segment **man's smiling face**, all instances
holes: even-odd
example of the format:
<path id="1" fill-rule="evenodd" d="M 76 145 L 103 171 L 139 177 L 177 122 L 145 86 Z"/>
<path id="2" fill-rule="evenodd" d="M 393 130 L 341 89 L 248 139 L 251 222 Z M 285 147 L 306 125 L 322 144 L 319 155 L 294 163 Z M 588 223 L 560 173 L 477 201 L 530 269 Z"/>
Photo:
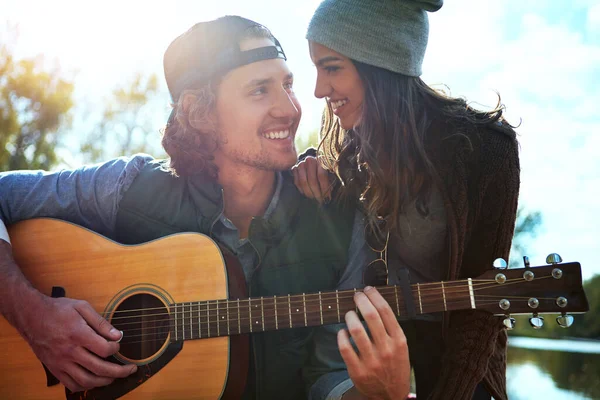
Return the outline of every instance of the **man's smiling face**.
<path id="1" fill-rule="evenodd" d="M 284 60 L 278 58 L 254 62 L 235 69 L 225 75 L 218 86 L 216 98 L 216 115 L 218 131 L 221 143 L 214 154 L 217 165 L 248 166 L 265 170 L 287 170 L 296 163 L 297 155 L 294 140 L 301 116 L 301 109 L 293 90 L 293 76 Z M 240 49 L 244 51 L 274 45 L 270 39 L 262 38 L 249 38 L 240 42 Z"/>

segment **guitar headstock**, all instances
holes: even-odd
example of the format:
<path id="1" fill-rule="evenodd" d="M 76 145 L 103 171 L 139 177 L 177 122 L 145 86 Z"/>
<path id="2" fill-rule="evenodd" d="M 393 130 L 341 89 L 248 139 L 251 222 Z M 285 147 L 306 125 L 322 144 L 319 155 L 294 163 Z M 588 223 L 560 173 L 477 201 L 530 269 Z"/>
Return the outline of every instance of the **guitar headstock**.
<path id="1" fill-rule="evenodd" d="M 572 324 L 573 317 L 566 313 L 582 313 L 590 310 L 582 285 L 581 265 L 577 262 L 562 263 L 559 254 L 551 254 L 546 259 L 547 265 L 531 267 L 528 258 L 524 257 L 525 268 L 506 268 L 506 261 L 494 262 L 496 268 L 485 273 L 473 281 L 475 301 L 478 309 L 484 309 L 498 315 L 505 315 L 504 325 L 509 329 L 515 326 L 510 314 L 533 314 L 530 323 L 534 329 L 539 329 L 543 324 L 543 319 L 539 314 L 551 313 L 562 314 L 556 319 L 560 326 L 567 327 Z"/>

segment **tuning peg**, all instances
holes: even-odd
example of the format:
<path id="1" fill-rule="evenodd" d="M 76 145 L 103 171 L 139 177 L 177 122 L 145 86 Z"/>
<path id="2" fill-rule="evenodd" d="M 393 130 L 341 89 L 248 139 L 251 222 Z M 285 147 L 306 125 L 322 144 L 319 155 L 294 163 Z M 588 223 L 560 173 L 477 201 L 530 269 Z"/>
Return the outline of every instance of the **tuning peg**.
<path id="1" fill-rule="evenodd" d="M 506 315 L 506 317 L 503 321 L 503 323 L 507 330 L 513 330 L 516 324 L 516 320 L 508 315 Z"/>
<path id="2" fill-rule="evenodd" d="M 540 316 L 539 317 L 537 313 L 533 313 L 532 317 L 530 319 L 529 317 L 529 322 L 532 327 L 532 328 L 537 330 L 541 328 L 544 324 L 544 318 Z"/>
<path id="3" fill-rule="evenodd" d="M 561 279 L 563 275 L 563 271 L 562 270 L 558 268 L 554 268 L 552 272 L 552 275 L 554 279 Z"/>
<path id="4" fill-rule="evenodd" d="M 557 264 L 562 262 L 562 259 L 560 255 L 556 253 L 550 253 L 546 258 L 546 263 L 549 264 Z"/>
<path id="5" fill-rule="evenodd" d="M 493 263 L 493 267 L 497 269 L 503 269 L 501 270 L 507 269 L 507 262 L 502 258 L 497 258 Z"/>
<path id="6" fill-rule="evenodd" d="M 523 256 L 524 267 L 526 268 L 530 268 L 530 262 L 528 256 Z"/>
<path id="7" fill-rule="evenodd" d="M 563 328 L 567 328 L 571 326 L 573 323 L 574 319 L 572 315 L 570 315 L 563 313 L 562 315 L 556 318 L 556 320 L 559 326 Z"/>

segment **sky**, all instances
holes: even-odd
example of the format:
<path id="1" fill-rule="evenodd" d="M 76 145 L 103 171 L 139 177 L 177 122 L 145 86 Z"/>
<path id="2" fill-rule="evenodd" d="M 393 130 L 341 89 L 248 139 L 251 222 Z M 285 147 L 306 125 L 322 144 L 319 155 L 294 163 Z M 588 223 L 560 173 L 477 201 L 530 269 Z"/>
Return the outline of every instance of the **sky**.
<path id="1" fill-rule="evenodd" d="M 430 39 L 423 67 L 423 80 L 434 87 L 447 88 L 453 96 L 464 97 L 477 107 L 486 109 L 495 105 L 498 92 L 506 109 L 506 118 L 517 127 L 520 142 L 521 176 L 520 205 L 527 210 L 542 212 L 543 224 L 537 237 L 527 242 L 527 253 L 533 265 L 544 265 L 547 253 L 558 252 L 565 261 L 578 261 L 582 264 L 584 280 L 600 272 L 600 264 L 596 256 L 600 240 L 600 156 L 600 113 L 596 110 L 600 100 L 600 1 L 505 0 L 500 2 L 473 0 L 448 0 L 438 12 L 430 14 Z M 118 83 L 124 83 L 137 72 L 156 73 L 162 78 L 162 56 L 170 41 L 195 23 L 228 14 L 241 15 L 266 25 L 281 42 L 288 57 L 288 63 L 295 75 L 295 90 L 303 108 L 303 118 L 299 131 L 301 135 L 318 128 L 323 102 L 313 97 L 316 73 L 308 55 L 308 46 L 304 37 L 309 20 L 320 0 L 260 0 L 182 1 L 159 2 L 106 0 L 102 2 L 62 1 L 0 1 L 0 21 L 18 25 L 19 36 L 14 49 L 18 56 L 25 57 L 42 54 L 48 63 L 57 63 L 65 75 L 74 78 L 76 86 L 76 99 L 103 99 Z M 168 97 L 165 90 L 164 109 L 168 115 Z M 8 38 L 0 34 L 0 43 Z"/>

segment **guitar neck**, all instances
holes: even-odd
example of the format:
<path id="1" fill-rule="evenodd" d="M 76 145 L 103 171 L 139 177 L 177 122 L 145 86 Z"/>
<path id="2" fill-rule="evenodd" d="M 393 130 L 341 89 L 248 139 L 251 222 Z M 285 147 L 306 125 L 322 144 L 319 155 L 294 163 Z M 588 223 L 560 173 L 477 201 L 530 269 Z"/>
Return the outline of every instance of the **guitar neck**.
<path id="1" fill-rule="evenodd" d="M 357 289 L 328 292 L 231 300 L 215 300 L 195 302 L 177 303 L 170 306 L 171 341 L 189 340 L 275 330 L 325 325 L 343 322 L 345 313 L 356 309 L 354 298 Z M 469 280 L 419 284 L 411 285 L 412 297 L 416 315 L 444 311 L 476 308 L 475 293 L 477 281 Z M 398 318 L 409 316 L 400 286 L 384 286 L 377 289 L 387 301 Z"/>

